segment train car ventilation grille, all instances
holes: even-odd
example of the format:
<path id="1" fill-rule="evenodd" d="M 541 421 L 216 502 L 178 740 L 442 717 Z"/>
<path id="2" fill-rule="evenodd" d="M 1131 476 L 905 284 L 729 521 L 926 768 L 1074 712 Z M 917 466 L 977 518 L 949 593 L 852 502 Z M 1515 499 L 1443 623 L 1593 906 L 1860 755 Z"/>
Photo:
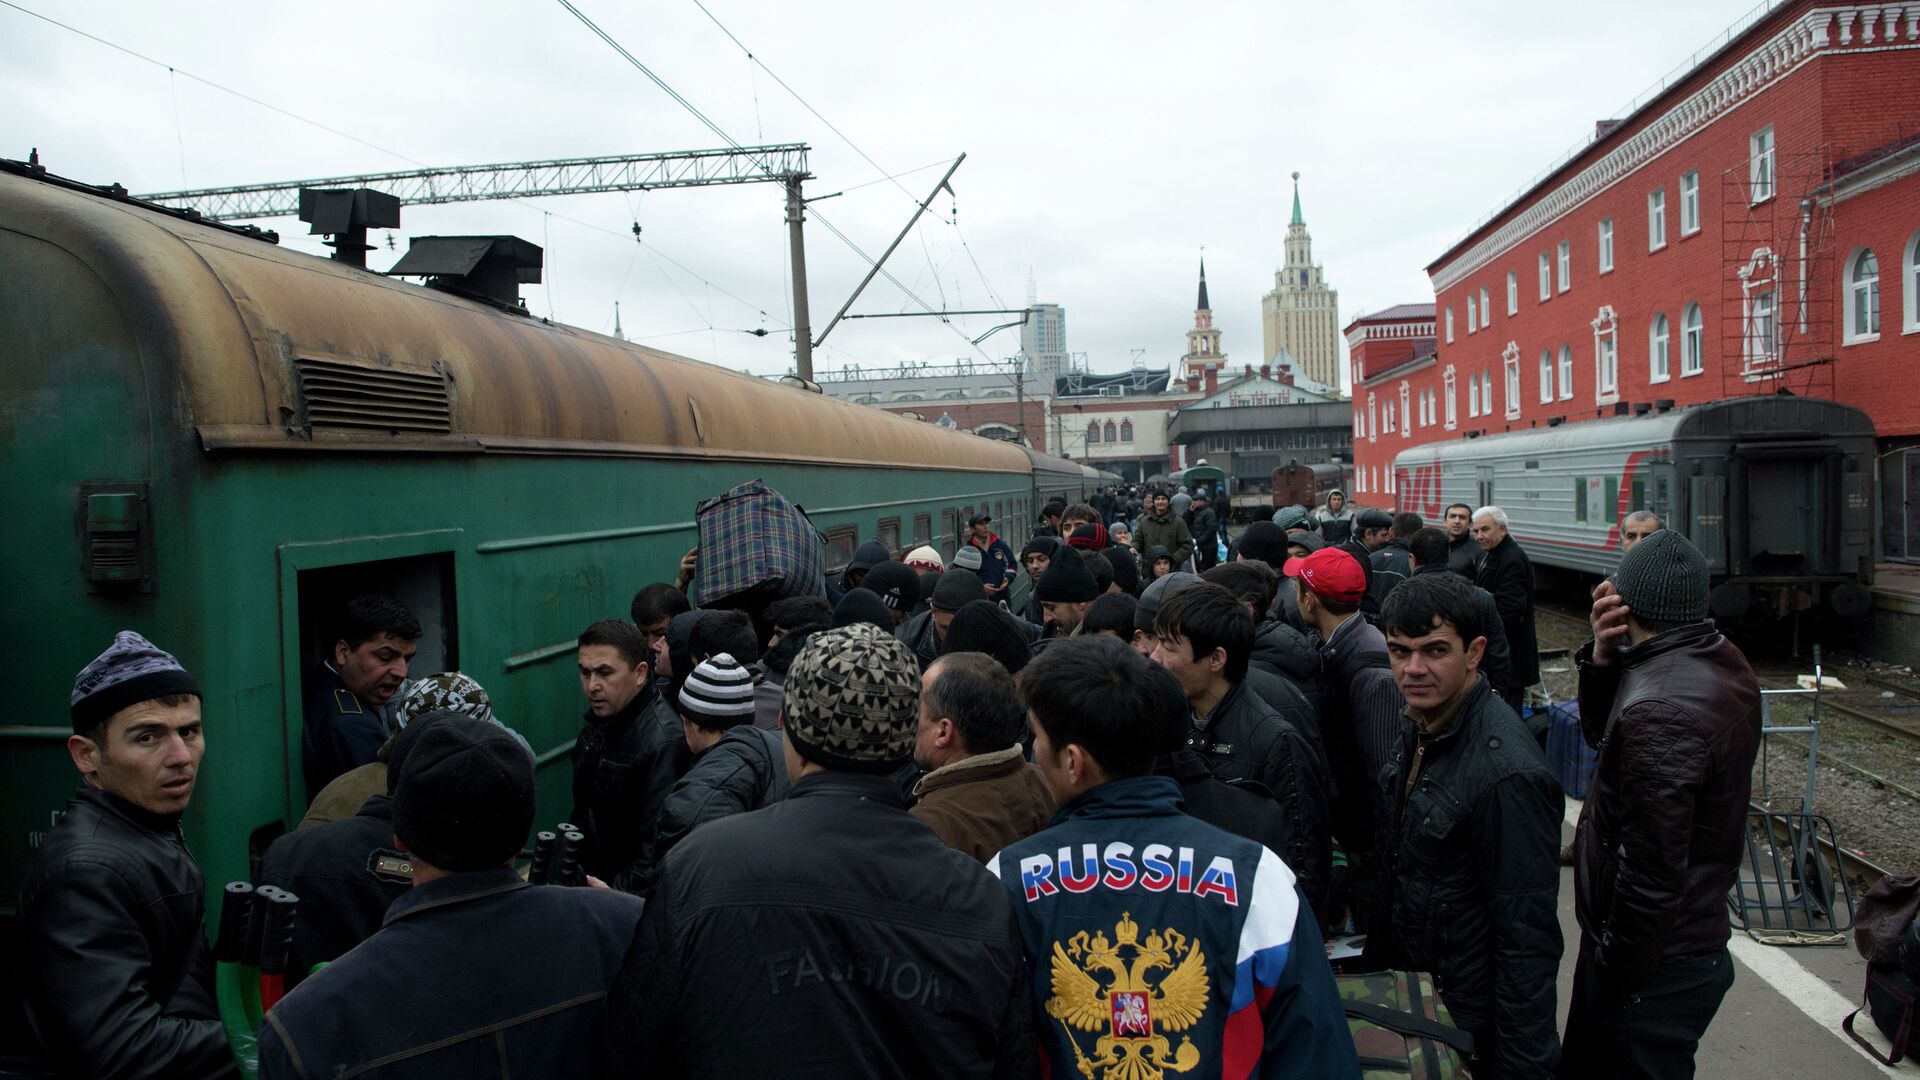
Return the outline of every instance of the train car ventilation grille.
<path id="1" fill-rule="evenodd" d="M 299 357 L 294 361 L 301 394 L 304 422 L 314 430 L 376 431 L 443 434 L 452 432 L 452 407 L 446 377 L 438 371 L 384 367 Z"/>

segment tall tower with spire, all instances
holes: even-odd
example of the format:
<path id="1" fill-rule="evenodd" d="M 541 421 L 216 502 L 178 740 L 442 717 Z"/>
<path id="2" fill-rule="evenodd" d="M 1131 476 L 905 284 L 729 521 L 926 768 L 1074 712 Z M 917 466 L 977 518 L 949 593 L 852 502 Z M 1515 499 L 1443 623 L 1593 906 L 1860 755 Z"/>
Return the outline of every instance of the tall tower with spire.
<path id="1" fill-rule="evenodd" d="M 1284 246 L 1284 264 L 1275 274 L 1275 288 L 1262 298 L 1263 359 L 1277 367 L 1288 364 L 1296 374 L 1329 387 L 1338 387 L 1341 366 L 1340 345 L 1341 328 L 1336 291 L 1325 282 L 1323 268 L 1312 261 L 1311 241 L 1301 207 L 1298 171 L 1294 173 L 1292 214 Z"/>
<path id="2" fill-rule="evenodd" d="M 1200 261 L 1197 305 L 1194 315 L 1194 327 L 1187 332 L 1187 353 L 1182 359 L 1182 374 L 1201 374 L 1207 367 L 1222 368 L 1227 357 L 1221 348 L 1221 332 L 1214 328 L 1208 293 L 1203 254 Z"/>

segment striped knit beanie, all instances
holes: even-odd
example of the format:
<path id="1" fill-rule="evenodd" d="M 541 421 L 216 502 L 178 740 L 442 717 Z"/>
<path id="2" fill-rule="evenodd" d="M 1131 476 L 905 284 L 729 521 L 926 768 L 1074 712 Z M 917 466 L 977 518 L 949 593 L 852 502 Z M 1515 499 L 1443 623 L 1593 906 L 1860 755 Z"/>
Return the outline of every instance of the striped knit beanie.
<path id="1" fill-rule="evenodd" d="M 85 666 L 76 676 L 69 704 L 74 732 L 83 734 L 104 723 L 120 710 L 145 701 L 172 695 L 201 695 L 199 684 L 172 656 L 132 630 L 121 630 L 106 651 Z"/>
<path id="2" fill-rule="evenodd" d="M 722 729 L 753 721 L 755 711 L 753 675 L 729 654 L 721 653 L 697 665 L 689 675 L 679 691 L 679 712 L 688 720 L 704 728 Z"/>

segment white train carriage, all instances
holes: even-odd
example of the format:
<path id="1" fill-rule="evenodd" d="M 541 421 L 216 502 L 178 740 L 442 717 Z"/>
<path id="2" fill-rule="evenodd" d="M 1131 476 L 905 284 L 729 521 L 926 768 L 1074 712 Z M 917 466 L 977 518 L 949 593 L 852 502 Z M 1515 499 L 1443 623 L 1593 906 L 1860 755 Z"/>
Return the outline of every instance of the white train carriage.
<path id="1" fill-rule="evenodd" d="M 1846 618 L 1864 613 L 1871 599 L 1873 428 L 1865 414 L 1848 406 L 1815 399 L 1776 396 L 1739 399 L 1552 427 L 1420 446 L 1399 454 L 1394 465 L 1398 506 L 1436 522 L 1450 503 L 1501 506 L 1533 562 L 1594 575 L 1610 574 L 1619 561 L 1622 519 L 1637 509 L 1648 509 L 1685 534 L 1706 554 L 1715 584 L 1711 605 L 1717 618 L 1768 620 L 1821 605 Z"/>

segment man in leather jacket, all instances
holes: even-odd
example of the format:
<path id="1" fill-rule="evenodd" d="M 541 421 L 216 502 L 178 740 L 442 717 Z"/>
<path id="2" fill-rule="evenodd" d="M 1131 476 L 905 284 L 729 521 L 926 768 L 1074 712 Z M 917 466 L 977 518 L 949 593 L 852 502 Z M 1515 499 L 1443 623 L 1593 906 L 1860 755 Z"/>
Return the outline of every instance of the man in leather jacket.
<path id="1" fill-rule="evenodd" d="M 651 875 L 647 853 L 668 793 L 691 759 L 678 718 L 648 671 L 651 652 L 645 635 L 631 623 L 609 618 L 590 625 L 578 639 L 578 669 L 588 709 L 572 753 L 573 823 L 584 829 L 586 840 L 580 861 L 585 872 L 622 891 L 637 891 Z"/>
<path id="2" fill-rule="evenodd" d="M 910 648 L 871 625 L 855 624 L 818 633 L 793 662 L 785 685 L 783 747 L 792 786 L 783 802 L 701 825 L 667 855 L 606 1008 L 596 1048 L 595 1075 L 609 1078 L 641 1075 L 899 1077 L 908 1076 L 994 1077 L 1027 1075 L 1034 1059 L 1033 1033 L 1019 933 L 1003 889 L 978 861 L 949 847 L 909 813 L 892 775 L 913 756 L 921 672 Z"/>
<path id="3" fill-rule="evenodd" d="M 1468 585 L 1454 574 L 1418 575 L 1395 589 L 1382 613 L 1394 678 L 1408 703 L 1409 726 L 1402 745 L 1383 773 L 1385 914 L 1370 931 L 1368 957 L 1394 967 L 1430 971 L 1456 1025 L 1474 1035 L 1473 1076 L 1507 1079 L 1554 1077 L 1561 1056 L 1555 1026 L 1555 980 L 1563 947 L 1557 909 L 1559 835 L 1564 799 L 1538 745 L 1477 670 L 1484 648 L 1480 609 Z"/>
<path id="4" fill-rule="evenodd" d="M 174 658 L 132 631 L 121 631 L 108 649 L 79 672 L 72 695 L 70 753 L 84 783 L 41 845 L 22 887 L 18 932 L 27 1027 L 56 1076 L 118 1079 L 151 1076 L 238 1077 L 216 1007 L 211 954 L 204 939 L 204 881 L 181 833 L 180 819 L 191 798 L 204 750 L 200 687 Z"/>
<path id="5" fill-rule="evenodd" d="M 1156 613 L 1154 661 L 1173 673 L 1186 693 L 1193 718 L 1188 743 L 1220 778 L 1233 782 L 1259 785 L 1276 801 L 1288 823 L 1290 840 L 1277 852 L 1298 877 L 1300 887 L 1317 910 L 1326 905 L 1331 859 L 1328 777 L 1316 745 L 1245 683 L 1253 639 L 1253 621 L 1244 604 L 1220 586 L 1203 582 L 1170 595 Z"/>
<path id="6" fill-rule="evenodd" d="M 1575 891 L 1581 939 L 1566 1038 L 1567 1076 L 1692 1077 L 1694 1050 L 1735 977 L 1726 945 L 1730 932 L 1726 898 L 1742 857 L 1753 764 L 1760 737 L 1760 688 L 1743 654 L 1707 621 L 1709 574 L 1704 556 L 1680 533 L 1663 529 L 1641 539 L 1621 561 L 1612 583 L 1602 583 L 1591 613 L 1594 640 L 1577 652 L 1578 693 L 1585 738 L 1600 752 L 1597 771 L 1575 834 Z"/>

